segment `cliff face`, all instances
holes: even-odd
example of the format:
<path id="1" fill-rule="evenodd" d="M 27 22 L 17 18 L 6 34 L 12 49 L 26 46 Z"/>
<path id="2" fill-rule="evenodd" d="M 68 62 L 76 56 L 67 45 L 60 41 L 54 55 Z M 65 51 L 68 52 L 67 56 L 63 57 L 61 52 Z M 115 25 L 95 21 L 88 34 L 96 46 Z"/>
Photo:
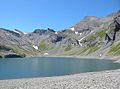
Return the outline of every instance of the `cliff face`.
<path id="1" fill-rule="evenodd" d="M 37 29 L 30 33 L 24 33 L 16 29 L 12 31 L 6 29 L 0 28 L 0 55 L 5 56 L 3 55 L 8 55 L 13 54 L 25 56 L 37 56 L 48 55 L 52 56 L 56 55 L 61 56 L 67 55 L 74 56 L 95 56 L 99 57 L 114 56 L 119 56 L 120 54 L 120 11 L 113 13 L 103 18 L 99 18 L 92 16 L 88 16 L 78 23 L 70 28 L 57 32 L 56 32 L 52 29 L 49 28 L 45 30 L 46 29 Z"/>

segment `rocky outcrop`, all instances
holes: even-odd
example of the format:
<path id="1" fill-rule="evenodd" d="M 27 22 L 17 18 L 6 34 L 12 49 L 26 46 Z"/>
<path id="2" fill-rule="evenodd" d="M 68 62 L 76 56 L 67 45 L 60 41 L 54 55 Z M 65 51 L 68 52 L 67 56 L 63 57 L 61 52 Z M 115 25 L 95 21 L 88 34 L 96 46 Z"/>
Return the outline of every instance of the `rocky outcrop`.
<path id="1" fill-rule="evenodd" d="M 116 36 L 117 32 L 120 31 L 120 15 L 116 17 L 115 17 L 113 22 L 112 22 L 108 28 L 108 30 L 106 34 L 106 38 L 105 38 L 107 41 L 107 43 L 112 42 L 110 41 L 114 42 L 115 41 L 117 37 Z"/>
<path id="2" fill-rule="evenodd" d="M 47 30 L 39 29 L 37 29 L 32 33 L 36 33 L 40 35 L 44 34 L 48 31 Z"/>
<path id="3" fill-rule="evenodd" d="M 52 29 L 48 28 L 47 30 L 45 29 L 36 29 L 32 32 L 40 35 L 41 35 L 53 33 L 56 32 Z"/>
<path id="4" fill-rule="evenodd" d="M 4 58 L 21 58 L 25 57 L 25 55 L 21 55 L 13 54 L 7 54 L 9 55 L 5 55 Z"/>
<path id="5" fill-rule="evenodd" d="M 51 35 L 50 38 L 52 43 L 56 43 L 62 41 L 65 37 L 61 35 L 57 34 L 55 35 Z"/>

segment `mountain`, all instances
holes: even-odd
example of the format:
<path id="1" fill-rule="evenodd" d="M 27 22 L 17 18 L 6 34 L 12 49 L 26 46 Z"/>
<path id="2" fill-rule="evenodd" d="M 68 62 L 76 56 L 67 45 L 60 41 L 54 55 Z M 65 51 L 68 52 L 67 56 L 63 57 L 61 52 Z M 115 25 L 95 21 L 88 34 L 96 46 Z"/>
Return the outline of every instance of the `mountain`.
<path id="1" fill-rule="evenodd" d="M 13 56 L 14 57 L 18 56 L 22 57 L 29 56 L 41 56 L 45 55 L 54 56 L 81 56 L 108 57 L 115 57 L 120 55 L 120 11 L 119 11 L 102 18 L 100 18 L 93 16 L 87 16 L 82 20 L 78 23 L 71 27 L 67 29 L 60 31 L 57 32 L 52 29 L 48 28 L 49 29 L 36 29 L 32 32 L 30 33 L 26 33 L 19 31 L 21 30 L 16 29 L 12 31 L 13 30 L 3 29 L 5 28 L 0 28 L 0 57 L 9 57 Z"/>

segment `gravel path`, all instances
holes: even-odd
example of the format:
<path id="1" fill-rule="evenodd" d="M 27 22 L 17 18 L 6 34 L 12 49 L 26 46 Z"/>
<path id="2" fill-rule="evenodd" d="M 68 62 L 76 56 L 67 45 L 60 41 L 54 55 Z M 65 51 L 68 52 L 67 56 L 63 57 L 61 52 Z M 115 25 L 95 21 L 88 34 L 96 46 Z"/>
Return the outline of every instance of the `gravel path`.
<path id="1" fill-rule="evenodd" d="M 6 80 L 0 80 L 0 89 L 120 89 L 120 69 L 118 70 L 105 71 L 99 72 L 83 73 L 79 74 L 63 76 L 55 77 L 38 78 L 22 79 Z"/>

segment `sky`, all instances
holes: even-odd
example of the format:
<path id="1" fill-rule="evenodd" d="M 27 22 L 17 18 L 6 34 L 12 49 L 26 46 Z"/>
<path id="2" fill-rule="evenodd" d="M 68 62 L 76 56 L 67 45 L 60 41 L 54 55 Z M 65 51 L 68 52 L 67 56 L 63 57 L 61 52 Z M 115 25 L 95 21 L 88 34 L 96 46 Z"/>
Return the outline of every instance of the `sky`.
<path id="1" fill-rule="evenodd" d="M 103 17 L 113 12 L 120 10 L 120 0 L 0 0 L 0 28 L 4 28 L 12 30 L 14 29 L 18 29 L 25 32 L 31 32 L 35 29 L 44 29 L 51 28 L 57 31 L 65 29 L 70 27 L 74 25 L 79 22 L 86 16 L 92 16 Z"/>

